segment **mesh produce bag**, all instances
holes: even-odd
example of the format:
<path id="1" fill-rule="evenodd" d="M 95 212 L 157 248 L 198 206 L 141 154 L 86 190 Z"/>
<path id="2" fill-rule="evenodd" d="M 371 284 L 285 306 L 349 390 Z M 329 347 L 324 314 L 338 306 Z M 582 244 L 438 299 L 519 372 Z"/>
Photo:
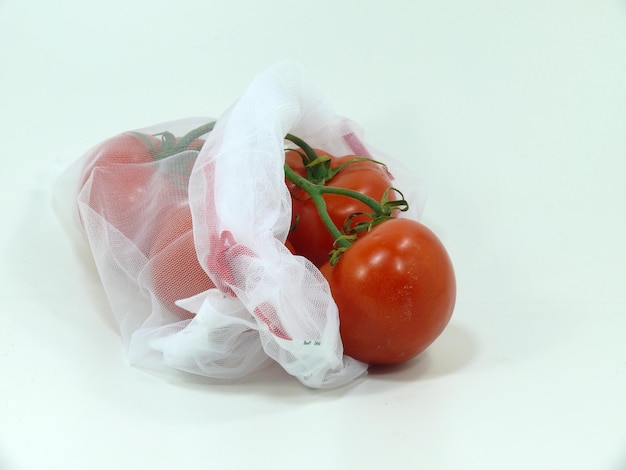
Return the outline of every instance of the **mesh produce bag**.
<path id="1" fill-rule="evenodd" d="M 292 62 L 281 62 L 258 76 L 239 100 L 217 119 L 195 118 L 166 123 L 117 136 L 93 148 L 64 174 L 58 186 L 60 199 L 66 202 L 89 244 L 132 364 L 154 368 L 171 368 L 216 378 L 236 379 L 247 375 L 273 360 L 309 388 L 330 388 L 344 384 L 365 373 L 367 366 L 343 354 L 337 309 L 326 281 L 317 268 L 305 258 L 293 255 L 285 245 L 291 222 L 291 196 L 285 184 L 284 164 L 287 132 L 298 135 L 312 145 L 338 155 L 377 153 L 363 143 L 361 131 L 353 122 L 336 114 L 306 77 L 300 66 Z M 413 197 L 412 216 L 417 216 L 422 205 Z M 396 171 L 387 156 L 383 158 L 392 172 Z"/>

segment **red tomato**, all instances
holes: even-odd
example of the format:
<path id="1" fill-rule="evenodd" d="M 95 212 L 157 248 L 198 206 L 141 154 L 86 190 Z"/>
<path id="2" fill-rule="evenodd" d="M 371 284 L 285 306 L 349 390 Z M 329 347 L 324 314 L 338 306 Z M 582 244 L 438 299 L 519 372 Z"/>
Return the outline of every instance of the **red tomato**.
<path id="1" fill-rule="evenodd" d="M 195 139 L 184 149 L 169 149 L 165 146 L 156 158 L 160 160 L 171 156 L 177 154 L 175 165 L 169 166 L 168 168 L 170 172 L 165 176 L 168 182 L 175 185 L 177 188 L 187 190 L 191 173 L 197 157 L 197 153 L 206 141 L 202 139 Z M 196 152 L 188 152 L 182 153 L 186 150 L 192 150 Z M 176 138 L 176 143 L 180 142 L 180 138 Z"/>
<path id="2" fill-rule="evenodd" d="M 152 246 L 149 255 L 150 260 L 148 265 L 155 294 L 165 307 L 181 319 L 190 318 L 195 316 L 188 311 L 175 305 L 175 301 L 195 295 L 215 287 L 213 283 L 201 266 L 198 260 L 193 239 L 191 212 L 189 206 L 183 205 L 165 213 L 161 224 L 155 234 Z"/>
<path id="3" fill-rule="evenodd" d="M 319 267 L 329 260 L 329 253 L 333 248 L 334 240 L 319 216 L 319 212 L 306 192 L 293 183 L 286 181 L 292 195 L 292 228 L 288 240 L 292 243 L 296 253 L 306 257 Z M 326 185 L 353 190 L 366 195 L 380 202 L 385 192 L 392 187 L 391 179 L 384 167 L 373 161 L 360 161 L 348 165 L 339 171 Z M 372 213 L 371 208 L 361 202 L 346 196 L 331 194 L 326 194 L 322 197 L 326 203 L 329 214 L 335 225 L 341 230 L 348 217 L 352 214 L 359 212 Z M 286 151 L 286 162 L 294 171 L 302 176 L 307 175 L 300 156 L 296 151 Z M 331 159 L 331 168 L 335 168 L 356 157 L 352 155 L 335 157 L 325 152 L 317 150 L 318 155 L 328 155 Z M 360 215 L 352 219 L 353 224 L 370 220 L 367 216 Z M 397 196 L 395 192 L 389 191 L 389 200 L 396 200 Z M 358 236 L 362 236 L 366 232 L 361 232 Z"/>
<path id="4" fill-rule="evenodd" d="M 105 140 L 93 150 L 91 158 L 87 165 L 85 173 L 88 178 L 91 169 L 92 170 L 98 166 L 106 166 L 112 164 L 143 163 L 153 161 L 160 148 L 161 141 L 156 137 L 150 135 L 133 132 L 126 132 Z"/>
<path id="5" fill-rule="evenodd" d="M 176 305 L 175 301 L 186 298 L 216 287 L 199 263 L 193 237 L 191 212 L 188 205 L 180 205 L 166 212 L 162 218 L 162 221 L 155 233 L 148 257 L 149 261 L 148 265 L 152 284 L 155 294 L 165 307 L 181 319 L 192 318 L 194 314 Z M 217 258 L 213 261 L 221 265 L 213 267 L 228 278 L 228 261 Z M 247 248 L 237 245 L 234 255 L 243 253 L 249 255 Z M 287 242 L 286 247 L 292 250 Z"/>
<path id="6" fill-rule="evenodd" d="M 340 333 L 346 354 L 369 364 L 395 364 L 411 359 L 426 349 L 442 332 L 451 318 L 456 298 L 456 283 L 452 264 L 444 247 L 437 237 L 424 225 L 410 219 L 391 219 L 377 226 L 347 249 L 334 267 L 327 263 L 320 270 L 329 283 L 333 297 L 339 309 Z"/>
<path id="7" fill-rule="evenodd" d="M 129 168 L 133 165 L 139 165 L 152 162 L 172 155 L 162 155 L 162 141 L 155 136 L 134 132 L 126 132 L 105 141 L 95 148 L 83 174 L 82 187 L 94 171 L 99 168 L 116 171 L 118 181 L 116 186 L 123 187 L 126 201 L 131 205 L 138 199 L 145 196 L 146 182 L 153 172 L 149 170 L 139 172 L 133 175 Z M 194 139 L 186 149 L 197 151 L 201 149 L 205 141 L 201 139 Z M 193 161 L 186 169 L 190 174 Z M 177 142 L 181 139 L 177 138 Z"/>
<path id="8" fill-rule="evenodd" d="M 164 190 L 166 185 L 171 184 L 179 188 L 186 187 L 195 158 L 187 156 L 176 167 L 176 172 L 166 175 L 156 175 L 157 166 L 153 162 L 171 155 L 163 155 L 162 140 L 154 136 L 132 132 L 127 132 L 106 140 L 95 149 L 83 173 L 81 188 L 92 178 L 88 205 L 94 210 L 104 217 L 107 221 L 131 239 L 135 239 L 138 232 L 142 230 L 147 215 L 146 210 L 154 198 L 153 190 Z M 188 146 L 188 150 L 200 150 L 205 140 L 196 139 Z"/>
<path id="9" fill-rule="evenodd" d="M 92 156 L 83 173 L 82 188 L 90 177 L 94 176 L 89 203 L 90 207 L 106 216 L 118 211 L 122 208 L 133 206 L 144 197 L 147 185 L 153 173 L 153 169 L 145 165 L 154 161 L 154 156 L 160 147 L 160 140 L 152 136 L 128 132 L 109 139 L 100 144 L 93 152 Z"/>

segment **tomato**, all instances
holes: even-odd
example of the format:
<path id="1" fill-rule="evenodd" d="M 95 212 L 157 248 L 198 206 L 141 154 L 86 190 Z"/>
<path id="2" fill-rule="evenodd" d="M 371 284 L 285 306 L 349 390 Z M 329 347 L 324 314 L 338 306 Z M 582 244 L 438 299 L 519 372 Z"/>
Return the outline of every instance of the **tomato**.
<path id="1" fill-rule="evenodd" d="M 456 285 L 453 267 L 445 248 L 433 232 L 423 225 L 413 220 L 397 218 L 386 221 L 375 227 L 364 237 L 359 239 L 345 251 L 334 267 L 328 263 L 321 267 L 321 271 L 329 283 L 333 297 L 339 307 L 340 333 L 346 354 L 367 363 L 383 365 L 403 362 L 416 356 L 427 348 L 442 332 L 451 318 L 456 298 Z"/>
<path id="2" fill-rule="evenodd" d="M 297 253 L 309 259 L 318 267 L 328 261 L 330 252 L 333 248 L 334 240 L 319 216 L 318 210 L 306 192 L 291 182 L 286 181 L 292 196 L 292 229 L 288 238 Z M 391 178 L 383 166 L 373 161 L 360 161 L 350 164 L 338 171 L 334 177 L 325 183 L 329 186 L 353 190 L 380 201 L 385 193 L 392 187 Z M 333 194 L 324 194 L 323 198 L 332 221 L 340 230 L 349 216 L 358 212 L 369 213 L 373 211 L 362 202 L 346 196 Z M 300 156 L 296 151 L 286 151 L 286 162 L 294 171 L 302 176 L 307 175 Z M 322 151 L 317 150 L 318 155 L 327 155 L 331 158 L 330 167 L 335 168 L 357 157 L 353 155 L 336 157 Z M 352 224 L 370 220 L 365 214 L 352 218 Z M 393 191 L 389 191 L 389 200 L 396 200 L 398 195 Z M 360 236 L 366 233 L 361 231 Z"/>
<path id="3" fill-rule="evenodd" d="M 90 208 L 96 211 L 111 224 L 131 239 L 135 239 L 138 232 L 142 230 L 145 220 L 147 206 L 152 202 L 155 190 L 164 190 L 167 184 L 172 184 L 179 188 L 186 186 L 195 159 L 195 155 L 186 155 L 169 175 L 157 174 L 156 160 L 167 157 L 162 148 L 162 140 L 154 136 L 132 132 L 125 132 L 105 141 L 95 148 L 83 172 L 81 188 L 92 178 L 88 202 Z M 199 150 L 205 141 L 196 138 L 187 148 L 191 150 Z"/>
<path id="4" fill-rule="evenodd" d="M 90 171 L 96 167 L 114 164 L 144 163 L 153 161 L 160 148 L 161 141 L 156 137 L 146 134 L 134 132 L 125 132 L 106 140 L 97 146 L 92 152 L 90 160 L 87 164 L 85 173 L 88 178 Z"/>
<path id="5" fill-rule="evenodd" d="M 152 245 L 149 251 L 149 260 L 148 267 L 154 293 L 160 302 L 171 312 L 181 319 L 192 318 L 194 314 L 176 305 L 177 300 L 193 296 L 216 287 L 199 263 L 193 237 L 191 212 L 189 205 L 183 204 L 165 212 L 153 238 Z M 223 259 L 222 255 L 229 258 L 233 258 L 239 255 L 253 256 L 254 254 L 245 247 L 237 244 L 226 236 L 224 252 L 220 250 L 214 258 L 208 262 L 224 279 L 232 281 L 232 275 L 229 271 L 228 259 Z M 223 292 L 232 293 L 229 288 L 220 287 Z M 287 248 L 292 251 L 290 244 L 286 243 Z"/>
<path id="6" fill-rule="evenodd" d="M 174 165 L 168 167 L 168 173 L 166 177 L 169 183 L 174 184 L 177 188 L 186 190 L 188 186 L 191 173 L 199 151 L 206 140 L 200 139 L 195 139 L 184 149 L 171 149 L 164 147 L 157 156 L 158 160 L 176 155 L 176 160 Z M 177 145 L 181 138 L 176 138 Z M 191 150 L 195 152 L 185 152 L 185 150 Z"/>
<path id="7" fill-rule="evenodd" d="M 93 150 L 92 156 L 83 172 L 81 189 L 92 175 L 93 181 L 89 203 L 90 207 L 105 216 L 118 212 L 120 208 L 132 207 L 145 196 L 146 188 L 154 170 L 145 165 L 154 161 L 154 156 L 160 145 L 160 140 L 152 136 L 128 132 L 106 140 Z M 115 224 L 115 220 L 110 221 Z"/>
<path id="8" fill-rule="evenodd" d="M 82 187 L 97 168 L 115 169 L 118 174 L 118 186 L 124 187 L 127 201 L 131 204 L 145 194 L 146 179 L 150 179 L 151 171 L 146 171 L 138 178 L 128 174 L 127 169 L 132 165 L 150 163 L 172 155 L 162 153 L 162 141 L 155 136 L 134 132 L 126 132 L 105 141 L 94 149 L 83 173 Z M 195 139 L 187 146 L 187 150 L 200 151 L 205 141 L 202 139 Z M 191 165 L 186 168 L 190 174 Z M 175 142 L 181 141 L 179 136 Z M 123 168 L 117 165 L 125 165 Z"/>
<path id="9" fill-rule="evenodd" d="M 190 318 L 195 315 L 190 312 L 175 305 L 175 301 L 195 295 L 215 287 L 213 283 L 199 263 L 193 238 L 191 212 L 188 205 L 181 205 L 165 213 L 161 223 L 154 236 L 152 246 L 150 250 L 148 267 L 155 295 L 166 308 L 181 319 Z"/>

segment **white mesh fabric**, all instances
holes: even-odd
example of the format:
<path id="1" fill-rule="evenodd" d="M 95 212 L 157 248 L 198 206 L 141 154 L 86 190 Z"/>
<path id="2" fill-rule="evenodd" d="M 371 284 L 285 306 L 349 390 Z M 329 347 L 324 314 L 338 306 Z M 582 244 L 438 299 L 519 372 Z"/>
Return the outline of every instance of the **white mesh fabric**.
<path id="1" fill-rule="evenodd" d="M 227 295 L 235 295 L 255 319 L 264 351 L 287 371 L 308 386 L 318 388 L 334 386 L 350 381 L 364 372 L 365 365 L 343 355 L 340 337 L 337 309 L 324 278 L 313 264 L 301 257 L 293 256 L 284 245 L 291 221 L 291 197 L 284 182 L 284 136 L 298 126 L 317 130 L 329 124 L 334 115 L 314 89 L 307 86 L 299 69 L 291 64 L 281 64 L 257 78 L 239 101 L 219 119 L 201 152 L 192 173 L 189 187 L 190 203 L 194 219 L 194 235 L 199 258 L 218 288 Z"/>
<path id="2" fill-rule="evenodd" d="M 289 132 L 307 140 L 312 145 L 337 155 L 350 154 L 371 155 L 390 164 L 390 159 L 364 144 L 361 131 L 353 122 L 338 116 L 306 78 L 299 65 L 284 61 L 258 76 L 241 98 L 218 119 L 200 152 L 188 150 L 158 161 L 116 165 L 95 169 L 85 182 L 80 173 L 99 154 L 96 146 L 60 179 L 57 193 L 67 206 L 78 184 L 77 205 L 71 211 L 87 238 L 131 362 L 141 366 L 180 370 L 222 379 L 242 378 L 273 360 L 308 387 L 331 388 L 348 382 L 366 372 L 366 365 L 343 355 L 337 309 L 323 276 L 309 260 L 291 254 L 284 245 L 291 221 L 291 198 L 284 182 L 284 136 Z M 213 119 L 192 117 L 139 130 L 149 135 L 167 131 L 179 136 Z M 146 184 L 129 200 L 122 182 L 141 180 Z M 422 200 L 412 200 L 413 218 L 421 211 Z M 389 165 L 392 173 L 398 172 L 398 164 Z"/>

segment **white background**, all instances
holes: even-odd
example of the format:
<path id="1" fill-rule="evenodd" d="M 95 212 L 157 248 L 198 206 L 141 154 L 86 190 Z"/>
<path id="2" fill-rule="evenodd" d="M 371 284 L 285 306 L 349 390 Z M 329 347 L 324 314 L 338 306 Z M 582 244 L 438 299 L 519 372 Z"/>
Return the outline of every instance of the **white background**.
<path id="1" fill-rule="evenodd" d="M 108 469 L 230 468 L 503 469 L 626 469 L 626 4 L 624 0 L 320 1 L 313 2 L 121 1 L 96 2 L 0 0 L 0 215 L 0 469 L 17 470 L 71 468 Z M 94 144 L 121 131 L 188 116 L 222 114 L 260 71 L 284 58 L 298 59 L 339 114 L 349 116 L 365 129 L 367 142 L 404 161 L 429 187 L 424 220 L 447 245 L 458 276 L 458 302 L 452 322 L 435 344 L 419 358 L 395 369 L 372 371 L 366 378 L 339 390 L 320 392 L 307 389 L 276 367 L 238 384 L 217 384 L 194 376 L 171 381 L 128 365 L 117 329 L 88 251 L 63 228 L 51 206 L 50 187 L 57 172 Z"/>

